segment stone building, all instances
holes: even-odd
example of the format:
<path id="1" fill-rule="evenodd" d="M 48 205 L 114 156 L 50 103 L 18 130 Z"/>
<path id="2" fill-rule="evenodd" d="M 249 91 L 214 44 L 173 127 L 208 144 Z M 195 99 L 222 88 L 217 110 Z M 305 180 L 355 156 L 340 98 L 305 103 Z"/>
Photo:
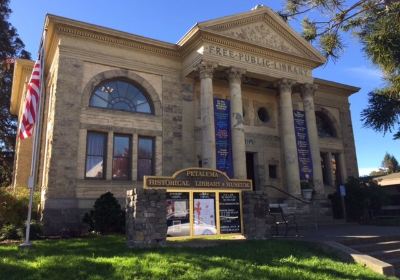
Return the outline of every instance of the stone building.
<path id="1" fill-rule="evenodd" d="M 302 174 L 298 134 L 295 130 L 293 112 L 302 112 L 306 126 L 308 163 L 312 162 L 308 183 L 312 182 L 316 198 L 325 201 L 327 196 L 349 176 L 358 176 L 356 156 L 348 98 L 360 89 L 355 87 L 312 77 L 312 70 L 325 63 L 325 58 L 298 34 L 278 15 L 265 6 L 250 11 L 195 24 L 176 44 L 165 42 L 48 14 L 45 24 L 47 31 L 45 43 L 45 95 L 37 185 L 41 192 L 41 209 L 46 231 L 51 233 L 80 228 L 82 216 L 103 192 L 110 191 L 123 202 L 128 190 L 143 188 L 143 175 L 170 176 L 178 170 L 190 167 L 218 168 L 218 159 L 214 112 L 216 99 L 230 101 L 231 154 L 233 165 L 231 177 L 253 180 L 253 190 L 268 194 L 270 203 L 286 203 L 291 196 L 300 197 Z M 11 112 L 20 117 L 33 61 L 16 60 L 11 103 Z M 30 170 L 31 140 L 17 140 L 13 182 L 15 187 L 25 187 Z"/>

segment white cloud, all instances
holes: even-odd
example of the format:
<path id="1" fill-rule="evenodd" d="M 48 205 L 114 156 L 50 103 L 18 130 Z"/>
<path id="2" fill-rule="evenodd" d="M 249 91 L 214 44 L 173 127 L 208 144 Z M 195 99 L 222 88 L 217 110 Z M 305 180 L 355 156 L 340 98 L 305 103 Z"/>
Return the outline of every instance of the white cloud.
<path id="1" fill-rule="evenodd" d="M 354 74 L 360 75 L 365 77 L 376 78 L 383 78 L 383 74 L 382 71 L 373 67 L 361 66 L 357 67 L 355 67 L 347 68 L 346 70 Z"/>
<path id="2" fill-rule="evenodd" d="M 365 176 L 369 175 L 372 171 L 379 171 L 379 167 L 368 167 L 364 168 L 359 168 L 359 176 Z"/>

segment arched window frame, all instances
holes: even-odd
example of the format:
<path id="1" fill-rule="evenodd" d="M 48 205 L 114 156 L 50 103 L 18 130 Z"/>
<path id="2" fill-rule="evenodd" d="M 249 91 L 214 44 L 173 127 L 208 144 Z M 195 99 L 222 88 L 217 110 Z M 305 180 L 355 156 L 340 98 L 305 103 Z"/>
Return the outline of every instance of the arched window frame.
<path id="1" fill-rule="evenodd" d="M 89 107 L 94 108 L 107 109 L 109 110 L 125 112 L 143 114 L 153 115 L 155 114 L 154 110 L 154 106 L 151 98 L 145 89 L 136 83 L 128 79 L 123 77 L 118 77 L 120 78 L 114 78 L 101 81 L 99 84 L 94 87 L 90 95 L 89 100 Z M 137 89 L 139 94 L 144 97 L 149 107 L 149 112 L 140 111 L 136 110 L 127 110 L 109 107 L 106 107 L 91 105 L 92 101 L 92 98 L 101 98 L 100 96 L 96 94 L 97 90 L 105 85 L 116 82 L 121 82 L 131 86 Z M 133 104 L 129 104 L 130 107 L 134 106 Z"/>
<path id="2" fill-rule="evenodd" d="M 328 137 L 333 138 L 338 138 L 337 128 L 335 126 L 334 122 L 330 116 L 325 112 L 321 110 L 322 111 L 315 111 L 316 118 L 317 122 L 317 130 L 318 128 L 318 119 L 322 119 L 325 122 L 329 128 L 330 132 L 331 132 L 329 136 L 323 135 L 320 134 L 318 130 L 318 134 L 319 138 L 324 138 Z"/>
<path id="3" fill-rule="evenodd" d="M 153 114 L 146 114 L 136 113 L 139 115 L 151 117 L 156 116 L 162 116 L 162 111 L 160 95 L 153 86 L 153 85 L 140 75 L 132 71 L 124 69 L 117 69 L 101 72 L 95 75 L 88 81 L 83 89 L 81 103 L 83 108 L 88 108 L 96 110 L 108 110 L 94 107 L 89 107 L 89 103 L 91 95 L 95 87 L 101 83 L 106 80 L 117 79 L 125 79 L 129 81 L 142 88 L 147 94 L 152 103 L 153 107 Z M 111 111 L 116 113 L 120 112 L 124 114 L 130 114 L 135 115 L 135 113 L 131 113 L 122 111 Z"/>

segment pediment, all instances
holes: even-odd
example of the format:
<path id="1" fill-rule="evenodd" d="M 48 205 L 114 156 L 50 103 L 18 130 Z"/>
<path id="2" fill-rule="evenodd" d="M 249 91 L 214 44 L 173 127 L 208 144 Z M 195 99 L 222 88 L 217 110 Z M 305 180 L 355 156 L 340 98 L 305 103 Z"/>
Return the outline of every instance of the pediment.
<path id="1" fill-rule="evenodd" d="M 247 24 L 249 25 L 240 26 L 220 31 L 221 34 L 240 40 L 245 41 L 249 43 L 254 44 L 273 49 L 287 53 L 298 55 L 302 55 L 302 52 L 294 46 L 265 22 L 256 22 L 258 23 Z"/>
<path id="2" fill-rule="evenodd" d="M 263 7 L 258 9 L 248 12 L 218 19 L 204 22 L 198 24 L 199 29 L 234 39 L 260 47 L 274 50 L 280 52 L 315 61 L 317 63 L 321 64 L 325 62 L 325 58 L 309 43 L 298 34 L 278 15 L 268 8 Z"/>

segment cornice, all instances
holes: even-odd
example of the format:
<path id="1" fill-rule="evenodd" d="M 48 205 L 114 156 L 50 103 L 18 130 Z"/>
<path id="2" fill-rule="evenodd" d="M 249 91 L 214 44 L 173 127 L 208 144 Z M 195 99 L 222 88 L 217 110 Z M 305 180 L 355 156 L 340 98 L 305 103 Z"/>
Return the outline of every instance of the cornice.
<path id="1" fill-rule="evenodd" d="M 144 51 L 150 52 L 155 54 L 177 58 L 180 58 L 180 54 L 176 45 L 176 49 L 150 44 L 154 42 L 146 42 L 138 40 L 124 38 L 110 34 L 105 33 L 91 30 L 85 28 L 73 26 L 61 23 L 57 23 L 55 28 L 57 33 L 62 34 L 69 36 L 87 39 L 103 43 L 108 45 L 125 47 L 137 49 Z"/>
<path id="2" fill-rule="evenodd" d="M 243 41 L 233 38 L 229 37 L 225 35 L 213 32 L 207 31 L 202 31 L 201 39 L 206 42 L 214 43 L 232 48 L 243 51 L 261 55 L 273 58 L 303 66 L 310 68 L 314 68 L 321 65 L 312 60 L 305 58 L 300 58 L 294 55 L 277 51 L 273 49 L 269 49 Z"/>
<path id="3" fill-rule="evenodd" d="M 244 26 L 255 22 L 264 21 L 276 32 L 291 44 L 295 46 L 297 50 L 304 54 L 309 58 L 317 61 L 321 64 L 324 62 L 308 48 L 313 47 L 307 42 L 308 47 L 304 45 L 304 42 L 300 42 L 297 38 L 293 36 L 288 36 L 287 28 L 284 28 L 273 19 L 269 14 L 264 13 L 258 15 L 241 18 L 221 24 L 217 24 L 213 26 L 208 27 L 204 27 L 204 29 L 210 29 L 214 31 L 219 31 L 219 32 L 223 31 L 239 26 Z M 275 50 L 280 51 L 279 48 Z"/>

